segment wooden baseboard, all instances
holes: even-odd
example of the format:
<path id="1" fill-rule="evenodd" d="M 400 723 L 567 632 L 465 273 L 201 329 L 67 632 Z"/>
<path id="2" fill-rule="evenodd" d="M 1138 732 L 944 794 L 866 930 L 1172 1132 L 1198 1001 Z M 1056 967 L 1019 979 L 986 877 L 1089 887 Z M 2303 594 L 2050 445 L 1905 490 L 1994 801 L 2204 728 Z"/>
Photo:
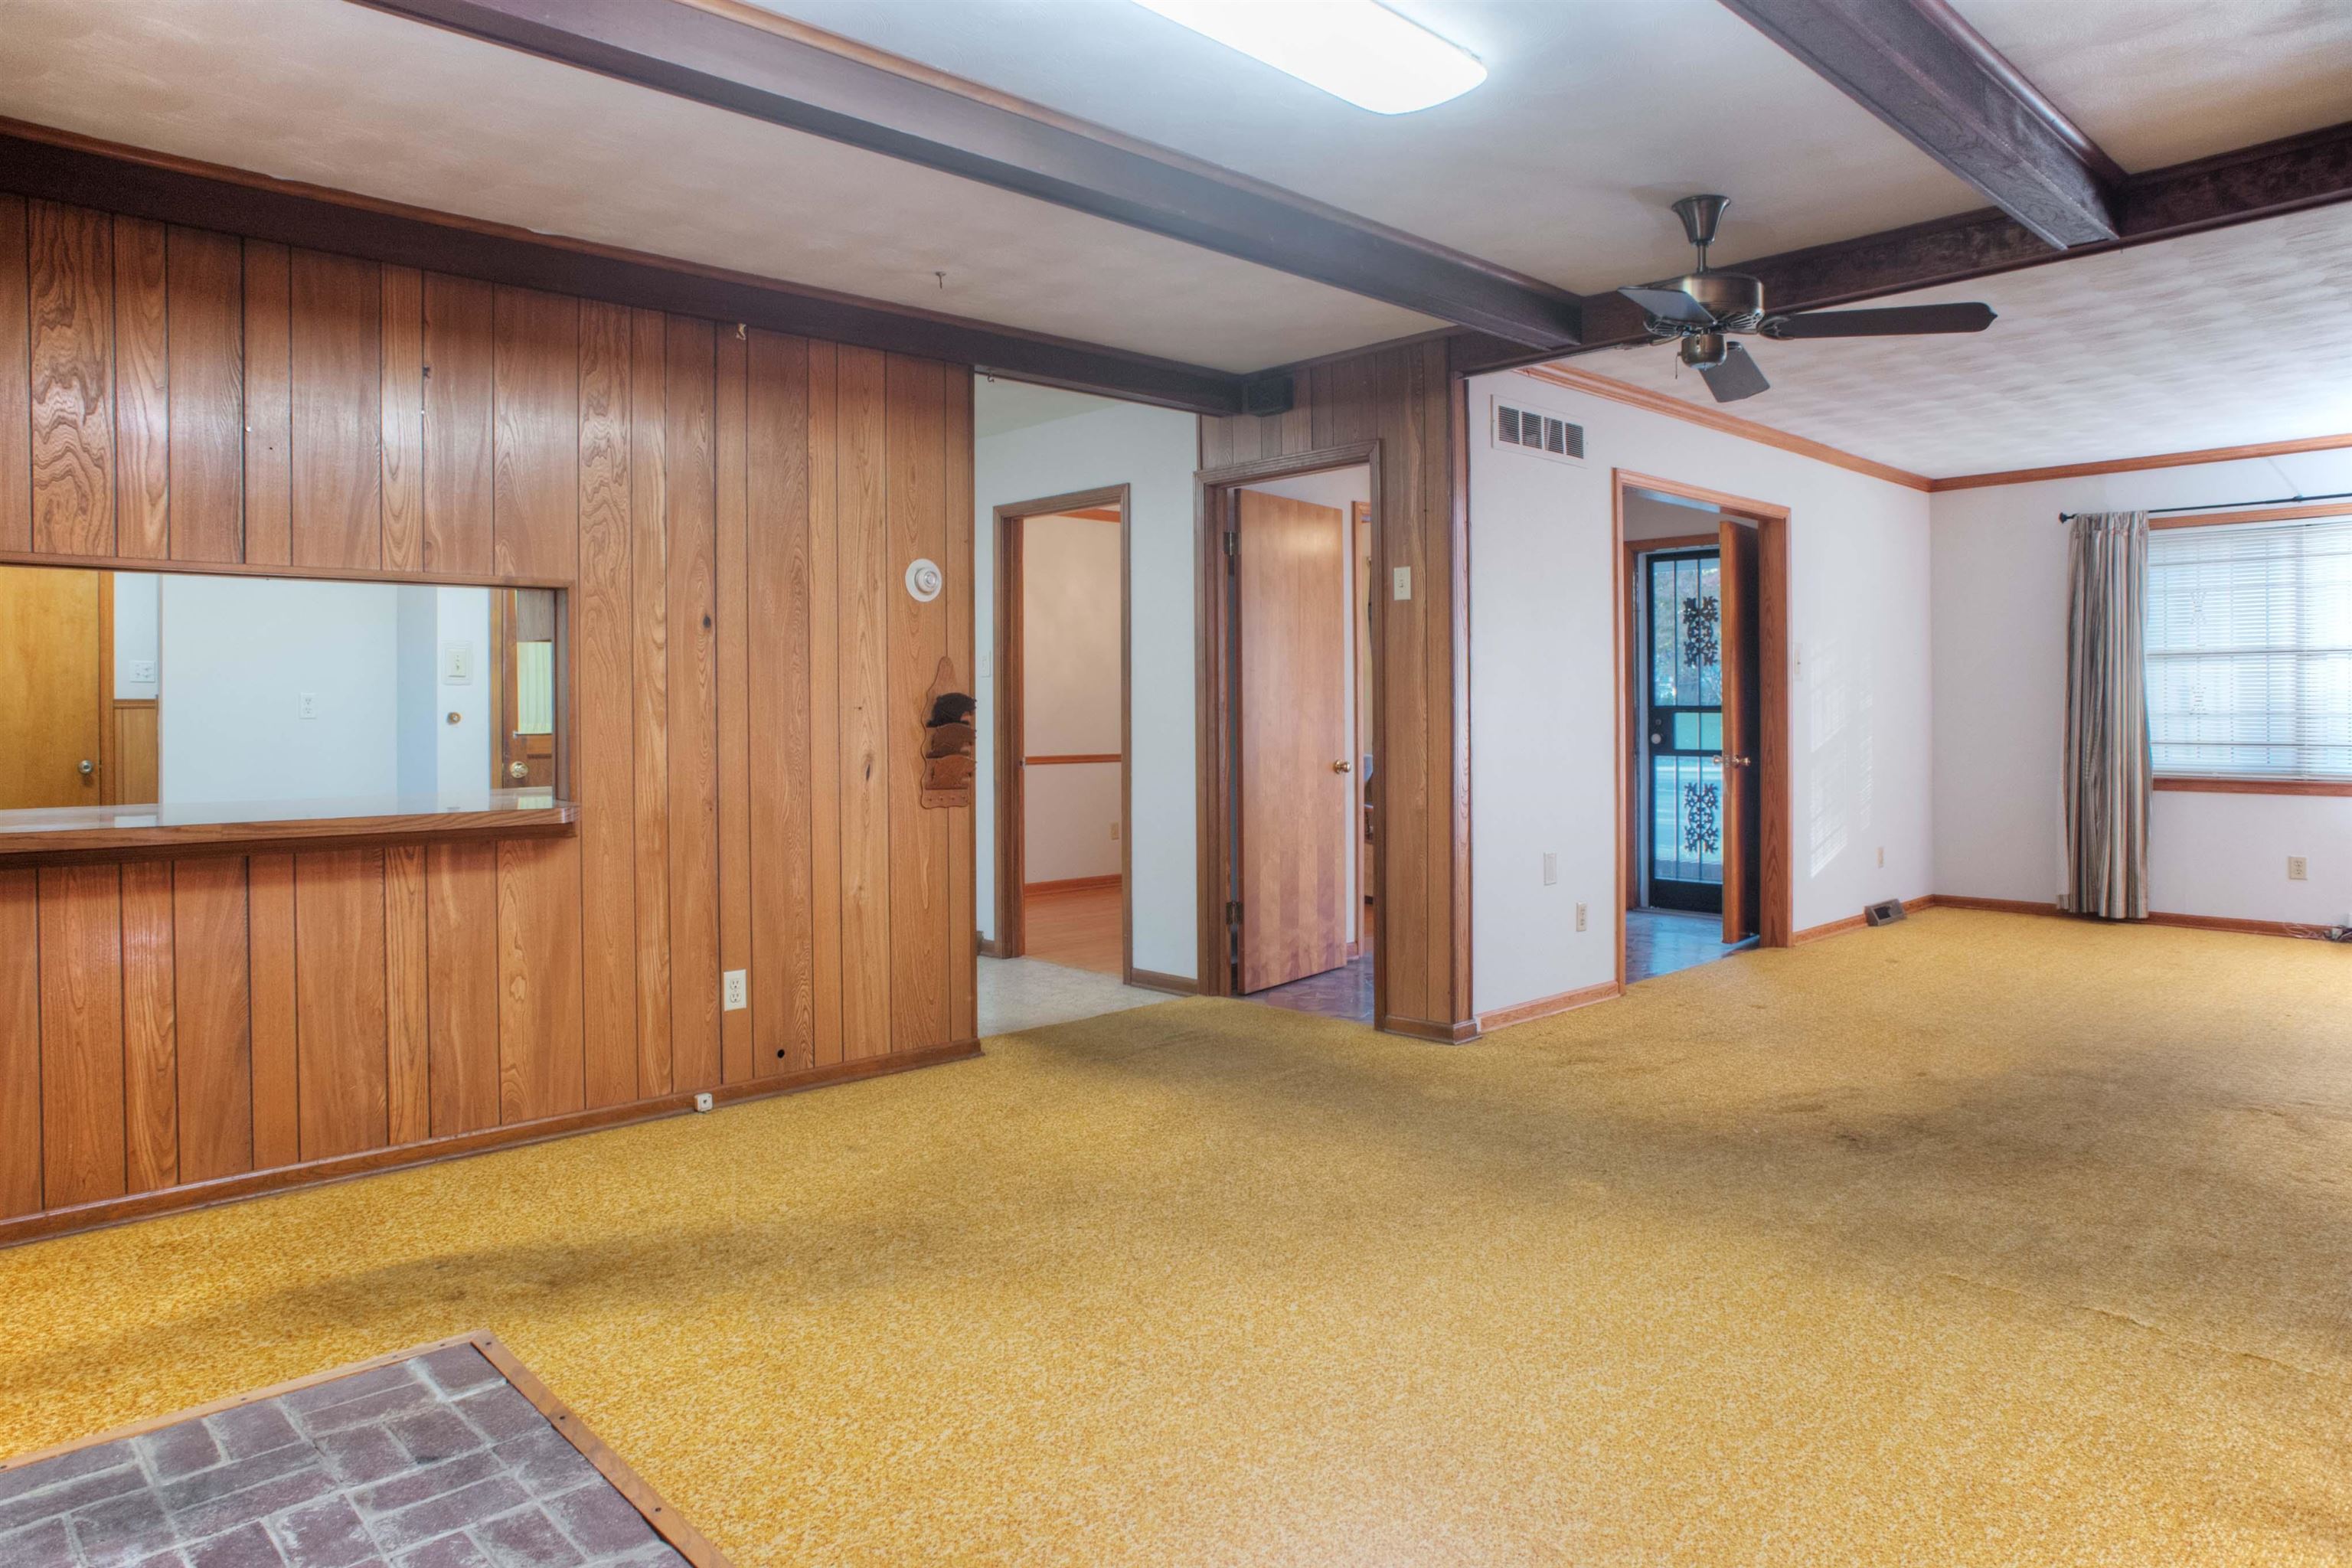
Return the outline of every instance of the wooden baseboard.
<path id="1" fill-rule="evenodd" d="M 1199 994 L 1198 982 L 1193 978 L 1130 967 L 1124 975 L 1124 983 L 1130 986 L 1161 991 L 1179 995 L 1195 995 Z"/>
<path id="2" fill-rule="evenodd" d="M 2328 929 L 2326 925 L 2161 911 L 2152 911 L 2144 921 L 2100 921 L 2105 924 L 2141 924 L 2300 939 L 2321 939 Z M 1952 895 L 1936 895 L 1931 901 L 1940 907 L 2064 918 L 2091 918 L 2071 916 L 2054 904 Z"/>
<path id="3" fill-rule="evenodd" d="M 1110 875 L 1026 883 L 1023 885 L 1024 897 L 1033 897 L 1044 894 L 1116 889 L 1120 886 L 1121 877 L 1115 873 Z"/>
<path id="4" fill-rule="evenodd" d="M 1481 1034 L 1549 1016 L 1623 995 L 1625 987 L 1613 980 L 1499 1009 L 1478 1016 L 1477 1025 Z"/>
<path id="5" fill-rule="evenodd" d="M 0 1220 L 0 1247 L 404 1168 L 693 1112 L 697 1091 L 689 1091 L 249 1173 Z M 981 1056 L 980 1041 L 964 1039 L 943 1045 L 813 1068 L 705 1089 L 719 1104 L 784 1095 Z"/>
<path id="6" fill-rule="evenodd" d="M 1866 913 L 1857 914 L 1805 929 L 1793 933 L 1789 946 L 1795 947 L 1823 938 L 1867 928 L 1868 921 Z M 1946 901 L 1936 895 L 1925 895 L 1903 900 L 1903 906 L 1906 913 L 1915 913 Z"/>
<path id="7" fill-rule="evenodd" d="M 1474 1019 L 1450 1025 L 1434 1021 L 1397 1017 L 1393 1016 L 1376 1026 L 1383 1032 L 1444 1044 L 1463 1044 L 1477 1038 L 1480 1031 L 1478 1021 Z"/>
<path id="8" fill-rule="evenodd" d="M 975 933 L 975 947 L 979 956 L 1000 959 L 1009 956 L 1004 941 L 1000 938 Z"/>
<path id="9" fill-rule="evenodd" d="M 2061 912 L 2053 902 L 2040 902 L 1952 895 L 1935 895 L 1931 900 L 1937 907 L 2057 917 Z"/>

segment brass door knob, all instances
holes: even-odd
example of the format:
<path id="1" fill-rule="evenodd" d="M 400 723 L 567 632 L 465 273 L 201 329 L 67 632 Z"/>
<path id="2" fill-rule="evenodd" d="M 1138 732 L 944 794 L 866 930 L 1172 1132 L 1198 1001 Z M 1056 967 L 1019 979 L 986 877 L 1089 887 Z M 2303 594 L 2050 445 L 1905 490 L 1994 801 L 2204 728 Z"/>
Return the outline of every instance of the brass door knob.
<path id="1" fill-rule="evenodd" d="M 1351 770 L 1351 764 L 1346 760 L 1338 760 L 1331 763 L 1331 770 L 1334 773 L 1342 774 L 1349 773 Z"/>
<path id="2" fill-rule="evenodd" d="M 1744 754 L 1731 754 L 1726 760 L 1730 766 L 1744 768 L 1751 765 L 1751 758 Z"/>
<path id="3" fill-rule="evenodd" d="M 518 782 L 527 780 L 530 770 L 525 763 L 518 761 L 510 763 L 508 770 L 509 778 Z"/>

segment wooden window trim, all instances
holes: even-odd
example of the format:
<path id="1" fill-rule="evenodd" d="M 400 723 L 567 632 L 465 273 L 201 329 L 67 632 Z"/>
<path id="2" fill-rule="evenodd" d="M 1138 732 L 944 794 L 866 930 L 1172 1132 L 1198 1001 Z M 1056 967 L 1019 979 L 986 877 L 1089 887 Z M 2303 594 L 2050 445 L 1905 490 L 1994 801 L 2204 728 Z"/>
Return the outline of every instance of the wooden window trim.
<path id="1" fill-rule="evenodd" d="M 2164 792 L 2209 793 L 2288 796 L 2352 796 L 2352 779 L 2288 779 L 2196 775 L 2159 775 L 2153 780 L 2153 788 Z"/>

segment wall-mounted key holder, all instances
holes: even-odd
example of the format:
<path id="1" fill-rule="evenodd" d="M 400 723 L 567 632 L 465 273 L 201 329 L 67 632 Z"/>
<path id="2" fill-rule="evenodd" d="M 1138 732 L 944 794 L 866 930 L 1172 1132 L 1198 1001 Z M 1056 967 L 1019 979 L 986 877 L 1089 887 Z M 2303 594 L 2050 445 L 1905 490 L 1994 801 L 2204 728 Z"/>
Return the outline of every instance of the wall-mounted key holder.
<path id="1" fill-rule="evenodd" d="M 925 743 L 920 805 L 928 809 L 950 809 L 973 805 L 974 754 L 976 699 L 961 689 L 952 658 L 942 658 L 925 701 Z"/>

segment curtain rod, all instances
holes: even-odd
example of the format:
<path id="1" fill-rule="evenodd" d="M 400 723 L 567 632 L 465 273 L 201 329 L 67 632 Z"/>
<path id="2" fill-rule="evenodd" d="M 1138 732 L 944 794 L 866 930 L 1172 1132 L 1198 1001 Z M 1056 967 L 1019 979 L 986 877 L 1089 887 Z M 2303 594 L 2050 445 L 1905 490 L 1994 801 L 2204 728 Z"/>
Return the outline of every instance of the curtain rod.
<path id="1" fill-rule="evenodd" d="M 2149 515 L 2163 515 L 2196 511 L 2303 504 L 2310 502 L 2352 499 L 2352 490 L 2312 496 L 2298 495 L 2267 500 L 2211 503 L 2147 509 Z M 2083 513 L 2063 512 L 2058 516 L 2061 523 L 2068 522 Z"/>

